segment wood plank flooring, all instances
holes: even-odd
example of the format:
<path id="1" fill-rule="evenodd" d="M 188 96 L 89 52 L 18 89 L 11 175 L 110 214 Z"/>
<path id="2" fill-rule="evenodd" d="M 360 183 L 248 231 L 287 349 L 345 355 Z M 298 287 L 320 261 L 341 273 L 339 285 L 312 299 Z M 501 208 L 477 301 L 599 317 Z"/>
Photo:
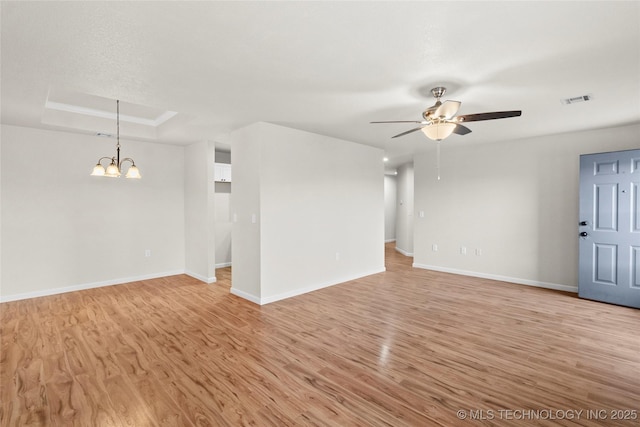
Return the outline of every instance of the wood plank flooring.
<path id="1" fill-rule="evenodd" d="M 261 307 L 229 294 L 230 269 L 218 270 L 219 282 L 210 286 L 184 275 L 1 304 L 0 422 L 2 426 L 415 426 L 535 425 L 640 426 L 640 311 L 579 299 L 573 294 L 411 268 L 411 261 L 387 246 L 386 272 Z"/>

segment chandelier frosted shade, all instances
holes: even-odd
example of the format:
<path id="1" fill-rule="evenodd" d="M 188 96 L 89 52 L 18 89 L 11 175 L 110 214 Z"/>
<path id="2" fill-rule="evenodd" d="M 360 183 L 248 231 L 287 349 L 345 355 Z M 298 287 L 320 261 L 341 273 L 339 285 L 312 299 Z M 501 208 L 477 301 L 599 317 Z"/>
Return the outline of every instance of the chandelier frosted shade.
<path id="1" fill-rule="evenodd" d="M 110 177 L 119 177 L 121 174 L 119 169 L 115 162 L 115 159 L 112 158 L 111 164 L 106 168 L 105 176 Z"/>
<path id="2" fill-rule="evenodd" d="M 142 177 L 139 170 L 136 166 L 134 160 L 131 158 L 125 158 L 120 160 L 119 122 L 119 100 L 117 100 L 117 135 L 116 156 L 112 157 L 104 157 L 100 158 L 90 174 L 92 176 L 103 176 L 116 178 L 120 177 L 123 165 L 127 161 L 131 163 L 131 164 L 125 176 L 127 178 L 139 179 Z M 102 161 L 106 159 L 111 161 L 105 169 L 102 163 Z"/>
<path id="3" fill-rule="evenodd" d="M 455 129 L 456 125 L 455 123 L 445 122 L 440 123 L 434 123 L 430 125 L 426 126 L 422 128 L 422 132 L 430 139 L 437 141 L 443 140 L 452 134 Z"/>
<path id="4" fill-rule="evenodd" d="M 95 165 L 91 174 L 91 176 L 104 176 L 105 174 L 105 168 L 99 163 Z"/>
<path id="5" fill-rule="evenodd" d="M 136 167 L 134 163 L 128 170 L 125 176 L 127 178 L 132 178 L 137 179 L 141 178 L 141 175 L 137 167 Z"/>

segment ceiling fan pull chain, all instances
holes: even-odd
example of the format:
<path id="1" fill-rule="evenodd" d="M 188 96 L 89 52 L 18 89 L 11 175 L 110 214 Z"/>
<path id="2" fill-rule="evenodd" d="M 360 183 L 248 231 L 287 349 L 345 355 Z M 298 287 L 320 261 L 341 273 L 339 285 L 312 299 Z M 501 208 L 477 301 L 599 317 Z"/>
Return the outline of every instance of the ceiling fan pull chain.
<path id="1" fill-rule="evenodd" d="M 441 152 L 440 147 L 441 149 L 440 141 L 437 141 L 437 179 L 439 182 L 440 178 L 440 162 Z"/>

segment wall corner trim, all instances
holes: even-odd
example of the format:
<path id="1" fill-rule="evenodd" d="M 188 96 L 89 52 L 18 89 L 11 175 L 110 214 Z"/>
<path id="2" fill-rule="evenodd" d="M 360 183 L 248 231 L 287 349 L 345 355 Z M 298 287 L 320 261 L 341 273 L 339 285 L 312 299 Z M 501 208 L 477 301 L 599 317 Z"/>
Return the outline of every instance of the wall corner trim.
<path id="1" fill-rule="evenodd" d="M 516 278 L 498 275 L 456 269 L 423 264 L 417 263 L 413 263 L 412 267 L 437 271 L 481 278 L 505 282 L 530 286 L 556 290 L 577 293 L 579 288 L 575 285 L 569 285 L 544 282 L 526 279 Z"/>
<path id="2" fill-rule="evenodd" d="M 411 252 L 406 251 L 396 246 L 395 249 L 398 252 L 405 256 L 412 257 L 413 257 L 414 254 Z"/>
<path id="3" fill-rule="evenodd" d="M 185 271 L 184 274 L 206 283 L 208 284 L 215 283 L 217 279 L 216 278 L 215 276 L 209 277 L 208 278 L 199 274 L 189 271 Z"/>
<path id="4" fill-rule="evenodd" d="M 261 305 L 261 298 L 254 295 L 238 289 L 233 287 L 230 289 L 230 293 L 239 297 L 247 300 L 256 304 Z"/>
<path id="5" fill-rule="evenodd" d="M 384 266 L 381 268 L 344 277 L 328 282 L 323 282 L 298 289 L 266 297 L 260 299 L 260 304 L 263 305 L 289 298 L 297 296 L 332 286 L 345 283 L 346 282 L 386 271 Z"/>
<path id="6" fill-rule="evenodd" d="M 342 278 L 337 281 L 325 282 L 294 290 L 266 297 L 262 298 L 232 287 L 230 293 L 245 299 L 259 305 L 265 305 L 270 303 L 297 296 L 332 286 L 342 284 L 349 281 L 375 274 L 381 273 L 386 271 L 385 267 L 382 268 Z"/>

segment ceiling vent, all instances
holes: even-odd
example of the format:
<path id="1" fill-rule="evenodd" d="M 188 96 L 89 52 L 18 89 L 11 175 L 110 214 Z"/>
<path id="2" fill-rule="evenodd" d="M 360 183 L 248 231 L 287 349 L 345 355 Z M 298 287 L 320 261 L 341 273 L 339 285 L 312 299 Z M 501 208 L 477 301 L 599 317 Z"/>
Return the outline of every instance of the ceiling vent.
<path id="1" fill-rule="evenodd" d="M 593 99 L 593 96 L 590 94 L 586 94 L 588 95 L 585 95 L 563 99 L 561 99 L 561 103 L 564 105 L 568 105 L 578 103 L 585 102 Z"/>

